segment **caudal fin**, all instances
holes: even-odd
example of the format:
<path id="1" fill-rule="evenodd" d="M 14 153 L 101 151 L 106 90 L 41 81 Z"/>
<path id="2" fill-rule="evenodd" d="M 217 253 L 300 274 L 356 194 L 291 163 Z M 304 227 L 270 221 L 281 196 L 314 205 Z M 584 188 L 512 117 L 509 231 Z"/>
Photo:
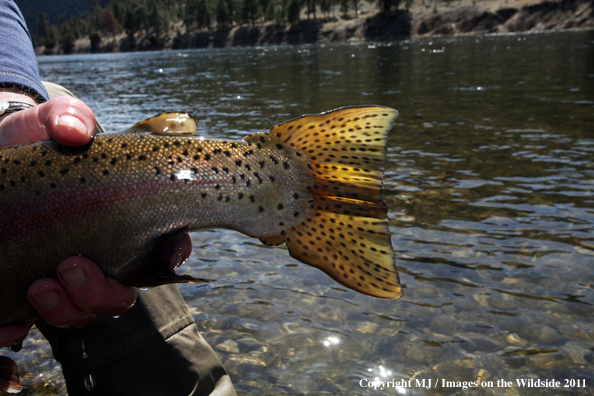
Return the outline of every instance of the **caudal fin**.
<path id="1" fill-rule="evenodd" d="M 313 214 L 303 221 L 287 230 L 284 239 L 291 255 L 303 262 L 319 268 L 343 285 L 363 293 L 382 298 L 397 298 L 403 296 L 399 278 L 394 264 L 395 254 L 392 248 L 387 216 L 387 209 L 381 198 L 383 172 L 386 156 L 387 135 L 399 112 L 390 108 L 378 106 L 343 107 L 333 111 L 316 115 L 303 116 L 277 125 L 269 131 L 268 138 L 277 139 L 284 145 L 294 148 L 309 158 L 315 184 L 311 188 Z M 277 237 L 261 239 L 264 243 L 277 244 L 283 241 Z"/>
<path id="2" fill-rule="evenodd" d="M 18 393 L 22 390 L 22 386 L 17 372 L 17 367 L 14 361 L 9 358 L 5 356 L 0 356 L 0 391 L 2 391 L 13 394 Z"/>

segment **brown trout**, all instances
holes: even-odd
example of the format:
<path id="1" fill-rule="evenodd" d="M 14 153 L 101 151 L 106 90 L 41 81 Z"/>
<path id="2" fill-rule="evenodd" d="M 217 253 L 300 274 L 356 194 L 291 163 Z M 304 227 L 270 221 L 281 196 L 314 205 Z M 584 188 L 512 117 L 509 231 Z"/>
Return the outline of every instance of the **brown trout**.
<path id="1" fill-rule="evenodd" d="M 163 114 L 141 122 L 125 132 L 98 134 L 90 144 L 81 148 L 65 148 L 50 140 L 0 148 L 0 325 L 28 321 L 37 317 L 26 297 L 28 287 L 38 278 L 55 276 L 56 267 L 64 258 L 80 254 L 95 261 L 107 275 L 131 286 L 143 287 L 175 282 L 201 282 L 187 275 L 177 275 L 169 262 L 167 246 L 188 231 L 217 228 L 236 230 L 270 245 L 286 244 L 292 257 L 320 269 L 345 286 L 363 293 L 382 298 L 399 298 L 402 294 L 388 228 L 387 211 L 381 197 L 387 135 L 398 112 L 380 105 L 343 108 L 317 115 L 304 116 L 276 125 L 267 133 L 252 134 L 241 141 L 206 141 L 194 136 L 183 135 L 183 129 L 195 132 L 195 123 L 176 114 Z"/>

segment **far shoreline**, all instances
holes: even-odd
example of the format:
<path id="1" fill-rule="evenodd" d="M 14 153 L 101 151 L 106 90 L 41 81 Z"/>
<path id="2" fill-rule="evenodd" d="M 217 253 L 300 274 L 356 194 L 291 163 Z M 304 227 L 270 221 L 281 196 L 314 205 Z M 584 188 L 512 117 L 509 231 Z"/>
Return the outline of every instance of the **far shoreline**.
<path id="1" fill-rule="evenodd" d="M 40 46 L 35 49 L 37 55 L 100 53 L 173 50 L 181 49 L 304 44 L 346 42 L 376 42 L 401 40 L 426 37 L 446 37 L 482 34 L 529 33 L 566 30 L 581 30 L 594 29 L 594 3 L 590 0 L 571 0 L 549 1 L 527 0 L 452 0 L 450 6 L 432 6 L 420 4 L 408 10 L 398 10 L 387 13 L 377 11 L 369 5 L 362 8 L 359 16 L 350 18 L 335 16 L 325 19 L 303 19 L 292 25 L 277 25 L 271 22 L 240 26 L 216 30 L 186 31 L 179 21 L 168 33 L 158 37 L 137 34 L 132 38 L 123 33 L 101 37 L 101 41 L 92 45 L 89 36 L 76 40 L 72 51 L 66 52 L 58 45 L 50 50 Z M 511 3 L 518 8 L 510 7 Z"/>

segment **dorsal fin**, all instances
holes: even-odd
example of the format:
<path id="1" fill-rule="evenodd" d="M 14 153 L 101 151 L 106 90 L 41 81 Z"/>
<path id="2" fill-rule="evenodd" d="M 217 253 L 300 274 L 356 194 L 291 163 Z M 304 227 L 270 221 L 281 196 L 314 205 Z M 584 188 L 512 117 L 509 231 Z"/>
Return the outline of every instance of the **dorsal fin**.
<path id="1" fill-rule="evenodd" d="M 188 113 L 162 113 L 137 123 L 123 132 L 150 132 L 161 135 L 176 136 L 189 136 L 196 132 L 197 127 L 196 122 Z"/>

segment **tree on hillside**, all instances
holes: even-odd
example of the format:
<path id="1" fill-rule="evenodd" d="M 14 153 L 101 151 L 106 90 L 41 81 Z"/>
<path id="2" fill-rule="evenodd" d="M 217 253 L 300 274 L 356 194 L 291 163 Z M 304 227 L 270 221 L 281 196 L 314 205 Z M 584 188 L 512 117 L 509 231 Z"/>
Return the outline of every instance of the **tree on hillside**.
<path id="1" fill-rule="evenodd" d="M 120 25 L 114 14 L 111 10 L 109 6 L 106 6 L 104 10 L 100 14 L 101 26 L 102 30 L 108 33 L 111 33 L 114 38 Z"/>
<path id="2" fill-rule="evenodd" d="M 332 4 L 331 0 L 320 0 L 320 9 L 326 16 L 326 18 L 329 18 L 332 5 Z"/>
<path id="3" fill-rule="evenodd" d="M 340 0 L 340 10 L 343 14 L 343 17 L 347 17 L 348 16 L 349 4 L 349 0 Z M 381 1 L 383 0 L 379 0 Z"/>
<path id="4" fill-rule="evenodd" d="M 307 4 L 307 14 L 309 20 L 311 14 L 313 13 L 313 19 L 316 20 L 316 0 L 306 0 Z"/>
<path id="5" fill-rule="evenodd" d="M 197 25 L 199 29 L 210 29 L 211 23 L 211 16 L 206 3 L 206 0 L 198 0 L 196 12 L 196 19 Z"/>
<path id="6" fill-rule="evenodd" d="M 220 28 L 224 28 L 229 22 L 229 14 L 226 1 L 224 0 L 219 0 L 217 1 L 216 12 L 216 17 L 217 27 Z"/>
<path id="7" fill-rule="evenodd" d="M 241 13 L 242 15 L 242 22 L 246 23 L 251 22 L 252 26 L 254 26 L 256 17 L 258 11 L 257 7 L 256 0 L 243 0 Z"/>
<path id="8" fill-rule="evenodd" d="M 46 45 L 46 41 L 49 35 L 49 25 L 48 23 L 46 14 L 44 12 L 40 12 L 38 19 L 38 44 L 41 45 Z"/>
<path id="9" fill-rule="evenodd" d="M 300 7 L 299 0 L 289 0 L 287 6 L 287 19 L 290 24 L 293 24 L 298 22 L 300 18 Z"/>
<path id="10" fill-rule="evenodd" d="M 378 5 L 380 9 L 380 11 L 385 12 L 389 12 L 394 5 L 398 8 L 400 1 L 401 0 L 379 0 Z"/>

